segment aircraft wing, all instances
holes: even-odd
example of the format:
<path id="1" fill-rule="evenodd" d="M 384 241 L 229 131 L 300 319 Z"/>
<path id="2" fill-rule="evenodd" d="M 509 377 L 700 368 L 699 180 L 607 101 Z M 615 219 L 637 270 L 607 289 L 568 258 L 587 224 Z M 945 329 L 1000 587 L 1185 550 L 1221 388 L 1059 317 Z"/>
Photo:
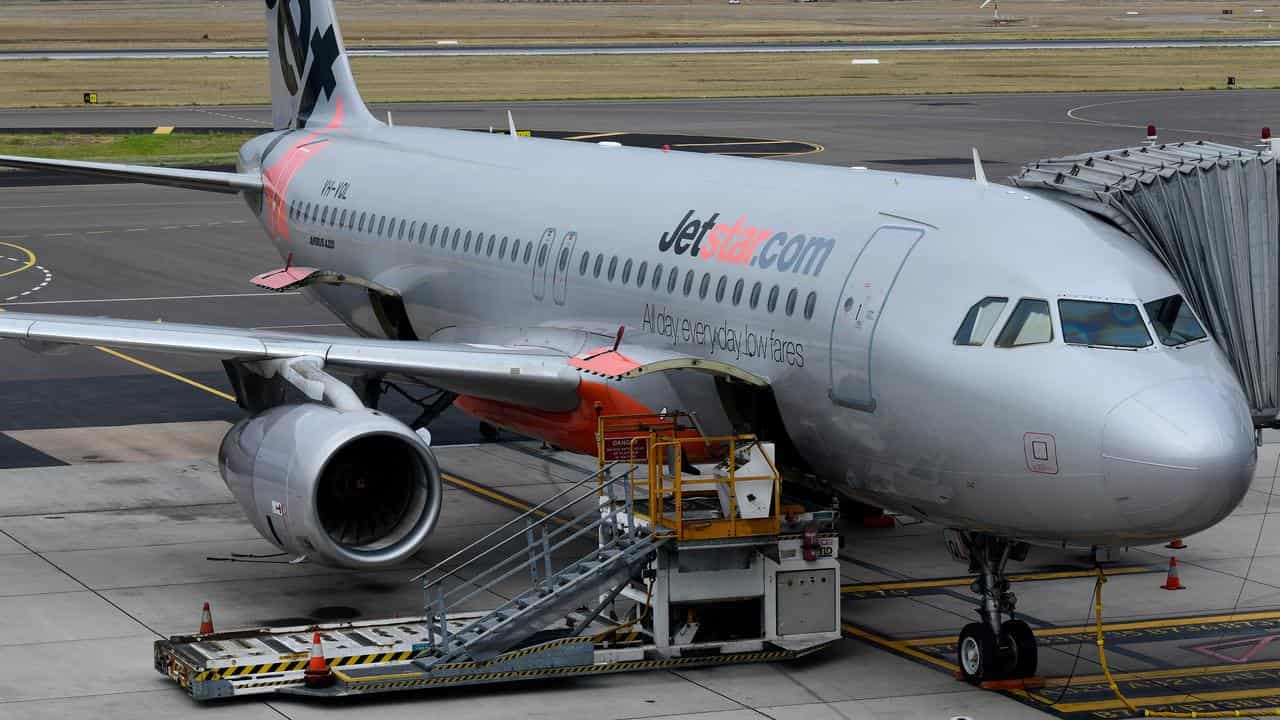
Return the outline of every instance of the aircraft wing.
<path id="1" fill-rule="evenodd" d="M 251 174 L 109 163 L 61 160 L 0 155 L 0 165 L 24 169 L 43 170 L 84 175 L 102 176 L 142 183 L 226 193 L 253 192 L 261 191 L 263 187 L 260 177 Z"/>
<path id="2" fill-rule="evenodd" d="M 553 350 L 477 344 L 393 341 L 333 336 L 299 335 L 228 327 L 73 316 L 0 312 L 0 339 L 16 339 L 33 351 L 44 352 L 77 345 L 97 345 L 211 357 L 223 360 L 253 361 L 313 357 L 328 367 L 401 373 L 419 378 L 434 386 L 462 394 L 555 411 L 569 410 L 577 405 L 580 371 L 568 364 L 566 356 Z"/>

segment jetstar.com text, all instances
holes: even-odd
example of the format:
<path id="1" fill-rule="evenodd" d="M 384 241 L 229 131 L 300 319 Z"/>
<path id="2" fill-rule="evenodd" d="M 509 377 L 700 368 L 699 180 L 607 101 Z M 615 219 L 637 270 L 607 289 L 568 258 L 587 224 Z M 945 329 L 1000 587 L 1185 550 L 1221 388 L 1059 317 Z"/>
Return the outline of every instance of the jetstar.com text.
<path id="1" fill-rule="evenodd" d="M 662 234 L 658 241 L 658 251 L 701 259 L 814 276 L 819 275 L 835 244 L 834 238 L 777 232 L 747 224 L 746 216 L 739 216 L 734 223 L 720 222 L 720 213 L 712 213 L 704 219 L 695 218 L 696 210 L 690 209 L 674 228 Z"/>

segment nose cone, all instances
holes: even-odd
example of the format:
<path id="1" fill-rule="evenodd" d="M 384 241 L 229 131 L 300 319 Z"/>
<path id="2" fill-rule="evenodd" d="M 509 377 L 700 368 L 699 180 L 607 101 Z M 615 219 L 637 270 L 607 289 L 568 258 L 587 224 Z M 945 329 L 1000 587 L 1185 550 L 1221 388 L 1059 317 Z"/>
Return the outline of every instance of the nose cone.
<path id="1" fill-rule="evenodd" d="M 1102 464 L 1106 482 L 1122 515 L 1131 522 L 1134 538 L 1162 539 L 1187 536 L 1213 525 L 1230 513 L 1248 491 L 1256 461 L 1255 438 L 1247 405 L 1236 387 L 1199 378 L 1167 382 L 1144 390 L 1120 403 L 1107 415 L 1102 438 Z"/>

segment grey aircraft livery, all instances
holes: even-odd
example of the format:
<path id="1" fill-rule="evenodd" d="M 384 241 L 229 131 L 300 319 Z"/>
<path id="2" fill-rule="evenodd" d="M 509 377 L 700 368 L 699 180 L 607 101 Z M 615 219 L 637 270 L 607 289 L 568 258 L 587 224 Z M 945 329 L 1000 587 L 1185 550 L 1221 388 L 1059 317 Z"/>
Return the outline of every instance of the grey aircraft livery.
<path id="1" fill-rule="evenodd" d="M 252 280 L 268 289 L 300 288 L 351 327 L 357 337 L 297 335 L 236 328 L 17 313 L 0 313 L 0 334 L 41 352 L 70 345 L 106 345 L 220 358 L 247 416 L 226 435 L 219 455 L 222 475 L 262 537 L 291 554 L 340 567 L 369 568 L 400 562 L 419 550 L 439 518 L 442 484 L 424 425 L 451 402 L 480 420 L 581 453 L 595 453 L 598 415 L 684 410 L 708 438 L 748 430 L 775 442 L 783 470 L 855 501 L 927 519 L 944 527 L 949 550 L 978 574 L 979 620 L 963 628 L 957 658 L 968 680 L 1030 676 L 1036 669 L 1035 641 L 1026 622 L 1016 619 L 1005 566 L 1033 545 L 1122 546 L 1184 537 L 1219 522 L 1241 501 L 1251 480 L 1257 452 L 1249 410 L 1231 368 L 1168 272 L 1130 238 L 1093 216 L 1041 197 L 979 181 L 383 124 L 372 116 L 358 94 L 330 0 L 265 0 L 274 130 L 244 144 L 234 173 L 0 156 L 0 164 L 242 195 L 285 264 Z M 377 388 L 388 379 L 437 392 L 412 428 L 376 409 Z"/>

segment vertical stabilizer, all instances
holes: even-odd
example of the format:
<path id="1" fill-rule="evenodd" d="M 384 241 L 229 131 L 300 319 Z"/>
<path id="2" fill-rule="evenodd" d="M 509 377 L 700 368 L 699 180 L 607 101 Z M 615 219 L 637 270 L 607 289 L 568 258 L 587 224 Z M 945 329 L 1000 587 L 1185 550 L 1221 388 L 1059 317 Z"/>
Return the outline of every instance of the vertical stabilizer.
<path id="1" fill-rule="evenodd" d="M 356 87 L 331 0 L 265 0 L 274 128 L 366 127 L 378 124 L 367 109 Z"/>

